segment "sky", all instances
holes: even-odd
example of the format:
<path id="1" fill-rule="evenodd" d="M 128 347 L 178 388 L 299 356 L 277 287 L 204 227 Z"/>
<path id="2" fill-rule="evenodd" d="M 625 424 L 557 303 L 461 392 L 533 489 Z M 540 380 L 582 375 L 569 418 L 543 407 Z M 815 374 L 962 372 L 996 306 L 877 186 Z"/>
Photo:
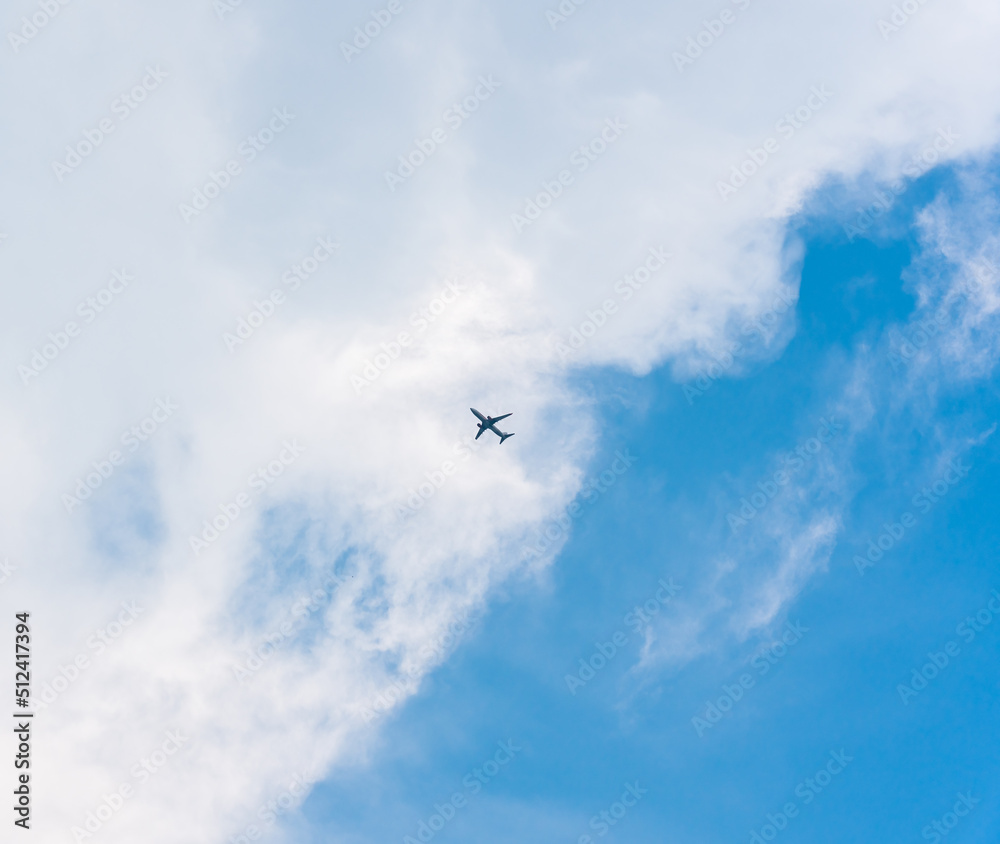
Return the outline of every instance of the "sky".
<path id="1" fill-rule="evenodd" d="M 365 842 L 532 841 L 982 841 L 996 831 L 999 580 L 995 572 L 1000 266 L 1000 101 L 994 60 L 1000 13 L 991 3 L 631 3 L 282 3 L 187 0 L 167 6 L 18 1 L 5 11 L 0 66 L 0 241 L 3 465 L 0 606 L 14 644 L 16 613 L 30 612 L 30 830 L 47 841 Z M 498 416 L 515 438 L 476 437 L 470 406 Z M 15 787 L 14 737 L 7 737 L 5 781 Z"/>

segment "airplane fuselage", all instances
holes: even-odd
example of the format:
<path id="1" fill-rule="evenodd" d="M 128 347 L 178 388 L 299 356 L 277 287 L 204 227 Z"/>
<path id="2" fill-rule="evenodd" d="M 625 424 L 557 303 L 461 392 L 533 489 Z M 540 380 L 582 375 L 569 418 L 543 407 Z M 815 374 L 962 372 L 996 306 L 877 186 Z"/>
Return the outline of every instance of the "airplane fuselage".
<path id="1" fill-rule="evenodd" d="M 504 433 L 496 427 L 496 423 L 512 415 L 513 414 L 505 414 L 497 417 L 485 416 L 474 408 L 469 408 L 472 412 L 480 421 L 476 438 L 477 439 L 487 430 L 492 431 L 500 437 L 501 444 L 514 433 Z"/>

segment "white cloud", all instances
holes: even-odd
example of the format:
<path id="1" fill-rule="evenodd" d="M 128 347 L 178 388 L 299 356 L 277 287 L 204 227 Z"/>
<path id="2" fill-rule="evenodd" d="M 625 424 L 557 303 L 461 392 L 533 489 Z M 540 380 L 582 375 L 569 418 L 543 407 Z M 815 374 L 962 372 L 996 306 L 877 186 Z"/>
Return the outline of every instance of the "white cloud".
<path id="1" fill-rule="evenodd" d="M 843 522 L 858 492 L 869 482 L 858 470 L 859 448 L 878 451 L 888 479 L 905 489 L 926 485 L 941 477 L 954 459 L 976 462 L 976 448 L 991 436 L 997 425 L 982 421 L 976 412 L 953 414 L 944 423 L 938 414 L 952 396 L 992 376 L 1000 359 L 1000 348 L 996 344 L 1000 278 L 995 231 L 998 211 L 994 197 L 996 177 L 988 167 L 971 165 L 959 171 L 956 187 L 943 192 L 918 214 L 919 249 L 903 280 L 916 297 L 917 306 L 904 324 L 887 326 L 873 344 L 862 338 L 847 360 L 835 355 L 818 381 L 831 386 L 830 396 L 809 412 L 835 420 L 846 430 L 804 470 L 753 515 L 732 504 L 738 493 L 719 501 L 720 510 L 747 518 L 735 526 L 722 563 L 703 576 L 679 611 L 650 627 L 639 667 L 680 666 L 732 641 L 762 638 L 783 621 L 795 599 L 815 575 L 826 570 L 837 543 L 844 540 Z M 744 479 L 741 489 L 762 495 L 754 480 Z M 911 440 L 914 429 L 923 432 L 923 442 L 916 448 Z M 780 455 L 765 464 L 788 465 Z M 766 485 L 771 479 L 770 469 L 761 478 Z"/>

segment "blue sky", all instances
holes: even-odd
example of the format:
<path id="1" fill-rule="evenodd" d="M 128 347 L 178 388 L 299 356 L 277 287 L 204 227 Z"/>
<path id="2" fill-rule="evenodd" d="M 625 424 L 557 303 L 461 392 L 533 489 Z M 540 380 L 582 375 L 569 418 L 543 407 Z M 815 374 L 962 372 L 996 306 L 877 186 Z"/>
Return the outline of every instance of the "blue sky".
<path id="1" fill-rule="evenodd" d="M 723 518 L 742 492 L 773 473 L 775 454 L 797 446 L 827 415 L 860 353 L 912 318 L 916 299 L 904 279 L 927 260 L 915 234 L 917 212 L 942 191 L 962 198 L 952 173 L 934 172 L 909 190 L 892 211 L 891 234 L 849 241 L 835 214 L 802 212 L 789 226 L 789 238 L 805 241 L 794 337 L 771 361 L 752 365 L 741 378 L 723 378 L 689 404 L 679 383 L 663 368 L 640 378 L 602 369 L 583 373 L 577 386 L 600 409 L 602 444 L 588 466 L 597 475 L 625 448 L 636 462 L 578 521 L 545 580 L 512 582 L 408 705 L 388 721 L 370 758 L 317 786 L 294 827 L 297 841 L 404 841 L 490 755 L 497 740 L 511 738 L 525 750 L 431 840 L 574 841 L 586 833 L 601 839 L 588 825 L 633 781 L 650 791 L 606 836 L 606 841 L 747 841 L 790 801 L 800 808 L 779 840 L 808 842 L 933 840 L 934 826 L 964 792 L 980 802 L 948 840 L 983 841 L 996 827 L 997 739 L 992 728 L 1000 698 L 996 668 L 997 624 L 986 624 L 970 643 L 955 631 L 962 620 L 986 607 L 997 587 L 996 442 L 991 436 L 963 453 L 970 472 L 924 513 L 912 503 L 946 441 L 993 428 L 998 413 L 997 379 L 925 385 L 942 391 L 929 416 L 917 425 L 906 408 L 893 408 L 899 386 L 888 376 L 871 389 L 876 411 L 870 423 L 856 428 L 845 414 L 838 421 L 850 431 L 829 443 L 836 462 L 855 478 L 857 491 L 843 502 L 842 530 L 827 564 L 764 632 L 697 656 L 682 666 L 640 665 L 642 639 L 623 617 L 654 594 L 662 577 L 694 589 L 721 548 L 745 554 Z M 618 630 L 629 640 L 586 686 L 570 694 L 563 677 Z M 852 559 L 907 510 L 920 519 L 879 562 L 860 575 Z M 691 721 L 746 672 L 756 681 L 733 711 L 699 737 Z M 938 676 L 904 706 L 897 687 L 951 640 L 961 649 Z M 832 750 L 853 759 L 820 793 L 795 790 L 827 764 Z M 787 622 L 805 630 L 790 647 L 770 651 L 772 661 L 751 660 L 778 642 Z"/>

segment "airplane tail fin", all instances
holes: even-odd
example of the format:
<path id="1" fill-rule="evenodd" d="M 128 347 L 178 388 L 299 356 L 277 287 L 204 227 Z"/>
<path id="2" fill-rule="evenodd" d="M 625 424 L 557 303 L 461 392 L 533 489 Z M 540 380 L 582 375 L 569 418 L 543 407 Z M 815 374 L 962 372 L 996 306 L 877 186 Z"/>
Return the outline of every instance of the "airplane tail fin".
<path id="1" fill-rule="evenodd" d="M 505 433 L 501 436 L 500 443 L 501 444 L 508 438 L 514 436 L 514 433 Z"/>

